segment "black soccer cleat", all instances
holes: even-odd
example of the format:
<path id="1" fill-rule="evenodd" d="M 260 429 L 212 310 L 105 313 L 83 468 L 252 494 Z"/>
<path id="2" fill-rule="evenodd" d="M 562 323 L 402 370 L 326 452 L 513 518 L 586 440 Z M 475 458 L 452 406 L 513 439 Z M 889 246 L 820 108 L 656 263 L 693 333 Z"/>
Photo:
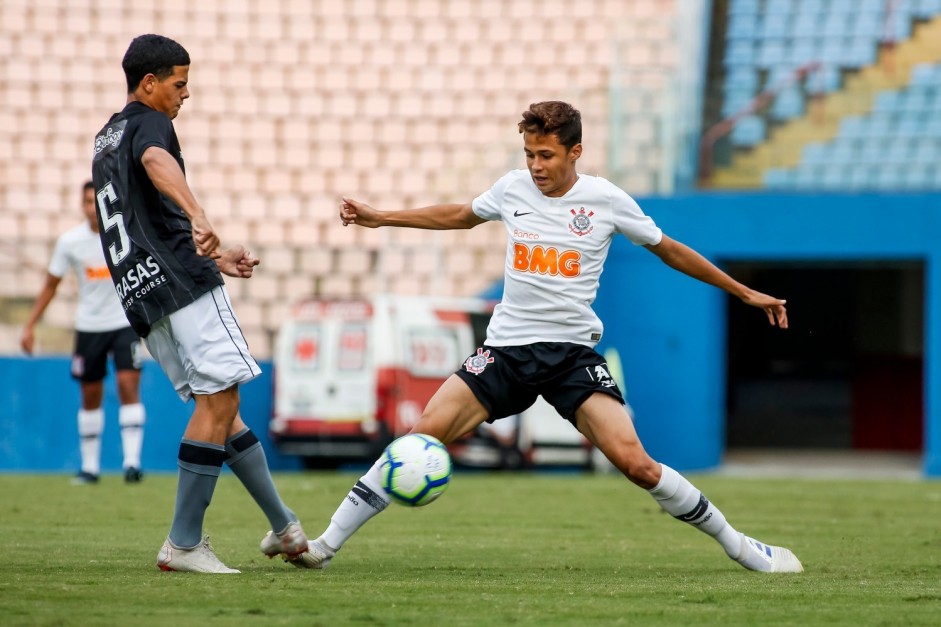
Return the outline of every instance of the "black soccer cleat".
<path id="1" fill-rule="evenodd" d="M 137 468 L 131 467 L 125 470 L 124 475 L 124 479 L 126 483 L 139 483 L 143 478 L 143 474 L 141 470 Z"/>

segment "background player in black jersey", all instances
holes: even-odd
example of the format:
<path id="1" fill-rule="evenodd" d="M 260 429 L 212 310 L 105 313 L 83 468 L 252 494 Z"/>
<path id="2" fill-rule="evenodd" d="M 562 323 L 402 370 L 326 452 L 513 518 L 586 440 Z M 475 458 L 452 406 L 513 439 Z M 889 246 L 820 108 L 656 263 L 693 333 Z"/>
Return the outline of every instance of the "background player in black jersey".
<path id="1" fill-rule="evenodd" d="M 133 39 L 122 61 L 128 88 L 127 105 L 96 135 L 93 171 L 101 238 L 111 276 L 128 318 L 183 400 L 195 399 L 195 409 L 185 431 L 179 451 L 179 477 L 175 510 L 170 532 L 158 554 L 157 564 L 162 570 L 216 573 L 238 573 L 221 563 L 202 533 L 203 520 L 223 463 L 227 463 L 263 510 L 274 530 L 263 538 L 260 549 L 270 557 L 282 554 L 301 561 L 309 545 L 295 514 L 283 503 L 273 483 L 262 446 L 239 416 L 239 384 L 257 377 L 261 371 L 249 351 L 233 311 L 221 274 L 249 279 L 259 261 L 241 246 L 221 249 L 219 237 L 186 182 L 181 151 L 172 123 L 188 95 L 189 54 L 174 40 L 150 34 Z"/>

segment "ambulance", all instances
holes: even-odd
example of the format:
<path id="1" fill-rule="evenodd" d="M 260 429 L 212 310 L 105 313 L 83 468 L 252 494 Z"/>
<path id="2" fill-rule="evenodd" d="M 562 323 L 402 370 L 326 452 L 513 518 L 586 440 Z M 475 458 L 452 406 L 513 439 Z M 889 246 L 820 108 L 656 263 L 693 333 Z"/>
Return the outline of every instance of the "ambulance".
<path id="1" fill-rule="evenodd" d="M 279 331 L 274 353 L 274 402 L 270 434 L 280 453 L 302 456 L 309 467 L 327 468 L 351 461 L 373 460 L 392 439 L 407 432 L 417 421 L 432 395 L 482 340 L 494 304 L 481 299 L 463 299 L 382 295 L 360 300 L 309 300 L 296 303 Z"/>

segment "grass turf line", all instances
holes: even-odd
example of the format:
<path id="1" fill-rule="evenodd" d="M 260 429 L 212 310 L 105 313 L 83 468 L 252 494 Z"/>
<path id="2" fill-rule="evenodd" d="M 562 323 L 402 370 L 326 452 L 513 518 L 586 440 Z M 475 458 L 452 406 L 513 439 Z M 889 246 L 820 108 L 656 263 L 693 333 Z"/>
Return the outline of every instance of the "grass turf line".
<path id="1" fill-rule="evenodd" d="M 70 486 L 66 476 L 0 475 L 0 547 L 0 623 L 8 625 L 484 625 L 935 625 L 941 612 L 941 482 L 755 480 L 705 476 L 692 477 L 737 528 L 762 540 L 791 547 L 806 566 L 804 574 L 769 576 L 745 571 L 731 561 L 711 539 L 662 513 L 649 496 L 616 476 L 483 474 L 459 472 L 443 497 L 424 509 L 392 505 L 351 540 L 325 572 L 302 571 L 261 555 L 257 546 L 268 524 L 230 472 L 221 478 L 205 523 L 221 560 L 243 572 L 235 576 L 205 576 L 159 572 L 154 559 L 168 529 L 175 495 L 175 476 L 151 475 L 140 485 L 125 485 L 118 475 L 105 476 L 97 486 Z M 321 531 L 357 476 L 335 473 L 277 475 L 276 483 L 313 538 Z"/>

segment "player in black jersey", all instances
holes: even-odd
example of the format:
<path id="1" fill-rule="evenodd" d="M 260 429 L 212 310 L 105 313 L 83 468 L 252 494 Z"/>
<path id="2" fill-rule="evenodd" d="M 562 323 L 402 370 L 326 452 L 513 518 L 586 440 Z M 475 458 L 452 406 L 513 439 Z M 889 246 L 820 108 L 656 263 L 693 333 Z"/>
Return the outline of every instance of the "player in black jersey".
<path id="1" fill-rule="evenodd" d="M 239 415 L 239 384 L 257 377 L 261 371 L 249 351 L 233 311 L 222 276 L 250 278 L 258 261 L 242 245 L 222 249 L 218 235 L 186 183 L 182 153 L 172 122 L 188 95 L 189 54 L 180 44 L 163 36 L 150 34 L 133 39 L 122 61 L 128 88 L 127 105 L 110 119 L 95 138 L 93 172 L 100 237 L 111 276 L 128 319 L 185 402 L 193 397 L 196 407 L 185 431 L 178 455 L 179 477 L 175 511 L 169 535 L 158 554 L 158 565 L 162 570 L 219 573 L 238 573 L 222 564 L 202 533 L 203 520 L 223 463 L 227 463 L 263 510 L 274 531 L 263 538 L 261 550 L 271 557 L 282 554 L 298 561 L 309 545 L 295 514 L 283 503 L 273 483 L 263 449 Z"/>

